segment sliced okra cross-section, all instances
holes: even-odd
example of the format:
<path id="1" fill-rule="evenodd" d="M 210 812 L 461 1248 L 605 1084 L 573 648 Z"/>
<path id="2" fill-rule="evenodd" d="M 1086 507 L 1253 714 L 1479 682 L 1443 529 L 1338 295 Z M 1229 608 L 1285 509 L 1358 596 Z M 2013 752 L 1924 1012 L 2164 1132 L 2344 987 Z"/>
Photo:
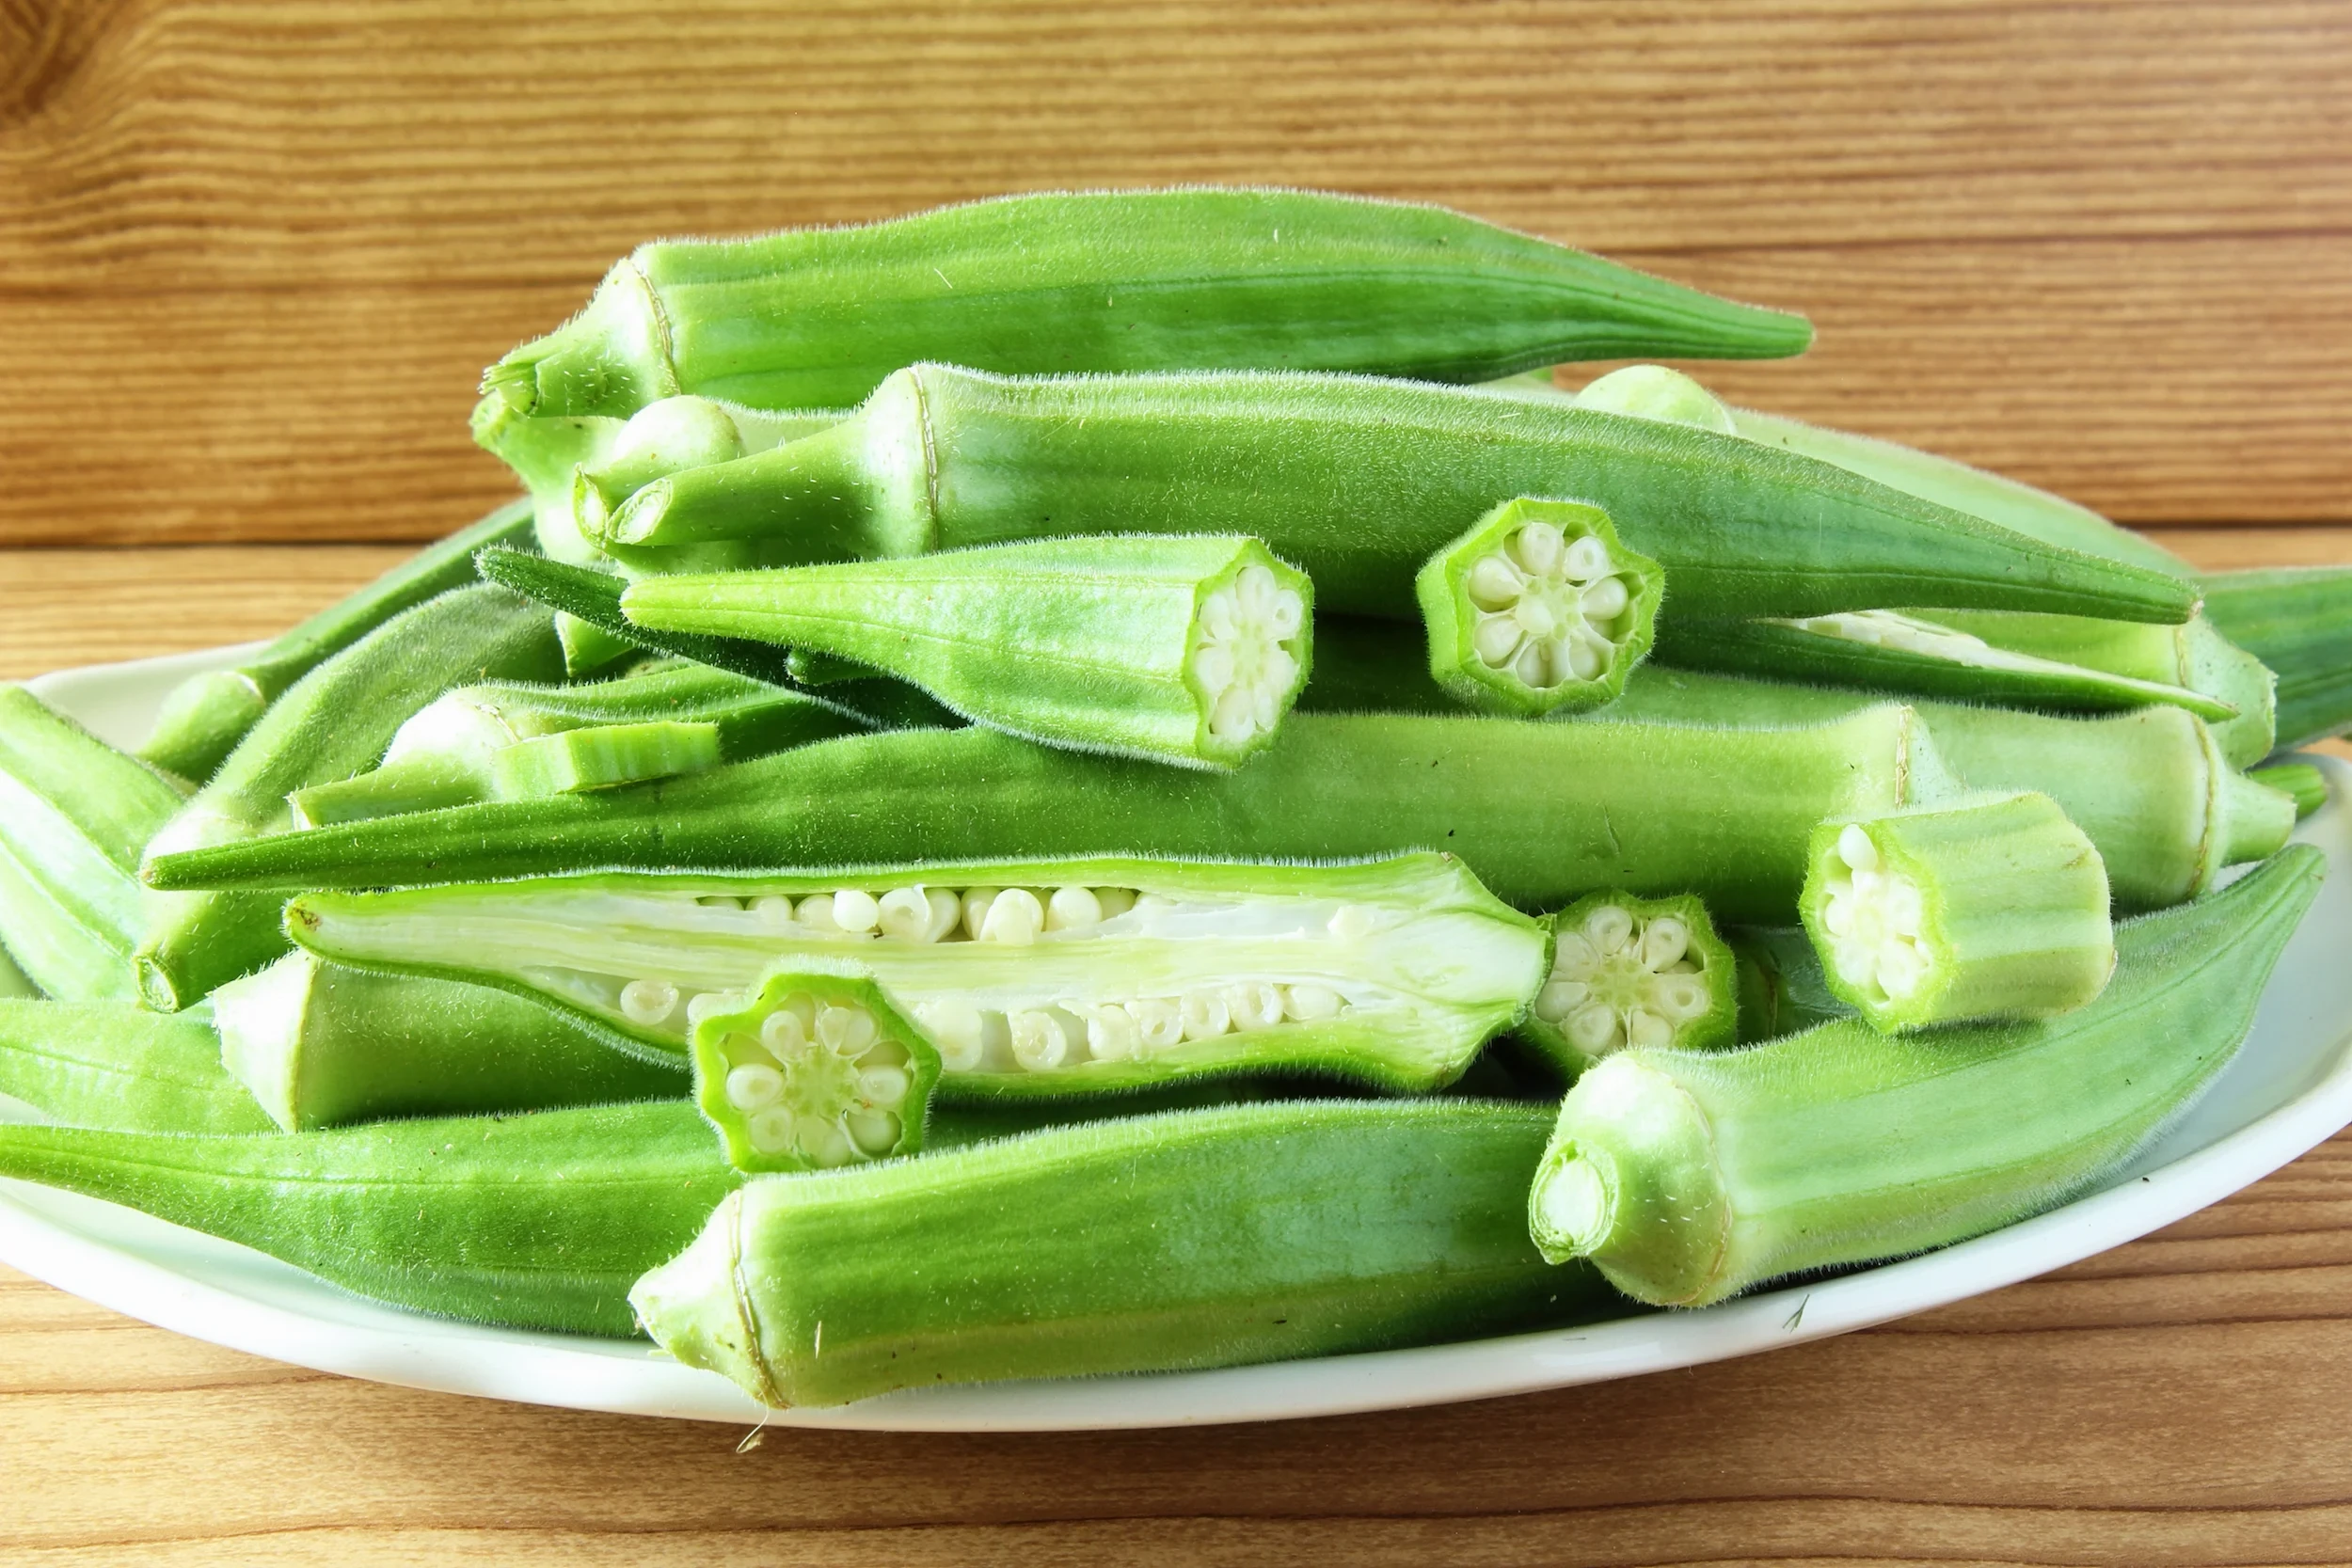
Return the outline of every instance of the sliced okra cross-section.
<path id="1" fill-rule="evenodd" d="M 1737 975 L 1732 954 L 1715 931 L 1704 905 L 1694 895 L 1642 899 L 1618 891 L 1589 895 L 1550 918 L 1555 939 L 1552 968 L 1518 1032 L 1564 1069 L 1575 1073 L 1628 1045 L 1708 1049 L 1731 1043 L 1737 1021 Z"/>

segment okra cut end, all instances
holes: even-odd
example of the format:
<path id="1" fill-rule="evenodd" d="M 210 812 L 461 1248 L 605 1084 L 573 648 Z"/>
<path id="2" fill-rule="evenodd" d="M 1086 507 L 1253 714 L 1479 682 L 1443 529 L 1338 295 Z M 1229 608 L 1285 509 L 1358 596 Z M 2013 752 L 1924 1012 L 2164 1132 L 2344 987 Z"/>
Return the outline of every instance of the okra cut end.
<path id="1" fill-rule="evenodd" d="M 485 370 L 470 426 L 476 442 L 498 453 L 515 426 L 523 420 L 598 416 L 627 419 L 647 404 L 683 391 L 671 355 L 666 324 L 651 286 L 632 258 L 623 260 L 606 276 L 587 308 L 559 329 L 517 347 Z"/>
<path id="2" fill-rule="evenodd" d="M 940 1070 L 940 1053 L 926 1034 L 893 1006 L 874 980 L 858 974 L 793 968 L 772 972 L 735 1008 L 718 992 L 695 998 L 692 1043 L 698 1104 L 722 1135 L 731 1164 L 746 1171 L 770 1172 L 832 1168 L 915 1151 L 920 1148 L 927 1105 Z"/>
<path id="3" fill-rule="evenodd" d="M 674 1358 L 688 1366 L 720 1373 L 771 1407 L 782 1408 L 786 1402 L 773 1383 L 738 1286 L 742 1207 L 740 1191 L 723 1197 L 702 1230 L 680 1256 L 645 1273 L 633 1284 L 628 1300 L 640 1328 Z"/>
<path id="4" fill-rule="evenodd" d="M 1884 1033 L 1971 1019 L 2033 1019 L 2058 1016 L 2088 1004 L 2102 992 L 2116 963 L 2105 863 L 2088 838 L 2047 796 L 2023 792 L 1943 809 L 1823 824 L 1813 835 L 1800 910 L 1832 990 Z"/>
<path id="5" fill-rule="evenodd" d="M 1312 583 L 1250 540 L 1230 571 L 1201 585 L 1187 639 L 1185 682 L 1200 710 L 1197 753 L 1213 765 L 1232 768 L 1270 744 L 1311 673 Z"/>
<path id="6" fill-rule="evenodd" d="M 1645 900 L 1617 891 L 1590 895 L 1551 918 L 1554 941 L 1551 969 L 1518 1032 L 1564 1069 L 1576 1074 L 1628 1045 L 1712 1049 L 1733 1041 L 1737 1019 L 1737 969 L 1731 951 L 1715 932 L 1703 903 L 1693 895 Z"/>
<path id="7" fill-rule="evenodd" d="M 1431 674 L 1454 698 L 1491 713 L 1530 716 L 1600 706 L 1621 694 L 1629 673 L 1650 650 L 1664 578 L 1659 563 L 1623 546 L 1605 512 L 1583 502 L 1521 498 L 1500 506 L 1423 564 L 1415 587 L 1428 634 Z"/>

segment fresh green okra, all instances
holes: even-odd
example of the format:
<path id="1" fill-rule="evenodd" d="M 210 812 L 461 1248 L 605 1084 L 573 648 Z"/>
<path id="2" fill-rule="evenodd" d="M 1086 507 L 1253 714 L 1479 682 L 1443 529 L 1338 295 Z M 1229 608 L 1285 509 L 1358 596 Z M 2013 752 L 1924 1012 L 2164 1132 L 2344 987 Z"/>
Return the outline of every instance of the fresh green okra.
<path id="1" fill-rule="evenodd" d="M 674 1053 L 614 1043 L 609 1034 L 583 1028 L 567 1014 L 496 989 L 431 978 L 366 973 L 325 962 L 298 951 L 213 993 L 212 1009 L 218 1037 L 215 1056 L 278 1126 L 294 1132 L 398 1117 L 470 1115 L 684 1097 L 690 1089 L 686 1063 Z"/>
<path id="2" fill-rule="evenodd" d="M 815 1174 L 754 1179 L 723 1201 L 691 1245 L 642 1278 L 630 1295 L 644 1329 L 680 1362 L 722 1372 L 769 1406 L 838 1404 L 898 1388 L 958 1382 L 1203 1368 L 1368 1350 L 1523 1330 L 1605 1313 L 1608 1299 L 1587 1270 L 1548 1272 L 1524 1232 L 1525 1188 L 1542 1150 L 1549 1108 L 1479 1101 L 1248 1104 L 1062 1128 L 946 1153 Z"/>
<path id="3" fill-rule="evenodd" d="M 1958 790 L 1912 709 L 1885 705 L 1809 727 L 1521 721 L 1469 717 L 1294 715 L 1276 744 L 1241 770 L 1216 775 L 1039 747 L 980 728 L 850 736 L 684 778 L 593 795 L 453 808 L 156 858 L 145 871 L 153 887 L 325 888 L 442 883 L 612 868 L 723 872 L 748 867 L 869 866 L 902 862 L 911 844 L 940 862 L 1128 854 L 1322 861 L 1359 859 L 1429 846 L 1449 850 L 1499 896 L 1523 907 L 1555 907 L 1601 887 L 1646 895 L 1693 891 L 1724 919 L 1791 920 L 1811 828 L 1826 817 L 1935 801 Z"/>
<path id="4" fill-rule="evenodd" d="M 530 537 L 532 503 L 518 499 L 495 510 L 479 522 L 426 548 L 360 590 L 295 626 L 236 667 L 191 676 L 167 694 L 157 721 L 138 752 L 145 760 L 199 784 L 207 781 L 277 698 L 310 670 L 395 615 L 445 592 L 475 581 L 474 554 L 486 546 L 514 544 Z"/>
<path id="5" fill-rule="evenodd" d="M 1732 927 L 1722 934 L 1737 963 L 1739 1003 L 1737 1040 L 1745 1046 L 1855 1015 L 1855 1008 L 1832 992 L 1811 939 L 1802 927 Z"/>
<path id="6" fill-rule="evenodd" d="M 732 1165 L 754 1172 L 825 1169 L 914 1152 L 922 1148 L 930 1098 L 941 1071 L 940 1053 L 925 1031 L 907 1018 L 871 978 L 846 963 L 818 967 L 789 959 L 754 983 L 733 1005 L 705 1012 L 691 1029 L 697 1103 L 720 1133 Z"/>
<path id="7" fill-rule="evenodd" d="M 621 607 L 631 624 L 662 631 L 749 638 L 856 661 L 921 688 L 959 715 L 1049 745 L 1138 756 L 1186 766 L 1232 768 L 1267 746 L 1306 677 L 1311 660 L 1312 584 L 1251 539 L 1205 535 L 1061 538 L 883 562 L 853 562 L 771 571 L 644 578 L 627 590 Z"/>
<path id="8" fill-rule="evenodd" d="M 1288 189 L 1194 189 L 1019 195 L 850 228 L 803 230 L 737 240 L 654 242 L 616 264 L 582 315 L 488 369 L 474 422 L 477 440 L 498 451 L 516 419 L 631 414 L 654 400 L 688 391 L 776 409 L 857 403 L 893 370 L 929 356 L 1009 372 L 1289 366 L 1476 381 L 1560 361 L 1628 356 L 1773 357 L 1804 351 L 1812 334 L 1802 318 L 1731 303 L 1440 208 Z"/>
<path id="9" fill-rule="evenodd" d="M 2096 848 L 2046 794 L 2016 793 L 1947 806 L 1826 823 L 1815 832 L 1801 913 L 1832 990 L 1883 1033 L 1968 1020 L 2050 1018 L 2083 1007 L 2105 989 L 2115 964 L 2107 878 Z"/>
<path id="10" fill-rule="evenodd" d="M 2298 820 L 2309 816 L 2327 803 L 2328 793 L 2325 775 L 2314 766 L 2305 763 L 2282 763 L 2251 770 L 2248 776 L 2253 781 L 2290 796 L 2295 801 Z"/>
<path id="11" fill-rule="evenodd" d="M 1738 1019 L 1737 974 L 1732 954 L 1716 933 L 1703 902 L 1690 895 L 1645 899 L 1613 891 L 1590 895 L 1550 918 L 1554 942 L 1551 969 L 1518 1033 L 1571 1077 L 1628 1044 L 1708 1050 L 1733 1043 Z"/>
<path id="12" fill-rule="evenodd" d="M 2220 573 L 2204 578 L 2204 614 L 2223 635 L 2277 673 L 2276 744 L 2289 749 L 2352 729 L 2352 567 L 2304 567 Z"/>
<path id="13" fill-rule="evenodd" d="M 963 1098 L 1128 1090 L 1187 1077 L 1241 1072 L 1320 1074 L 1409 1092 L 1452 1083 L 1489 1037 L 1518 1021 L 1544 976 L 1548 933 L 1491 895 L 1452 857 L 1422 853 L 1378 863 L 1325 866 L 1103 859 L 864 868 L 823 874 L 608 875 L 360 894 L 311 893 L 287 905 L 287 927 L 309 950 L 336 961 L 498 986 L 551 1004 L 639 1047 L 679 1051 L 707 1016 L 733 1013 L 773 969 L 805 972 L 851 961 L 887 990 L 941 1055 L 946 1088 Z"/>
<path id="14" fill-rule="evenodd" d="M 219 1037 L 200 1015 L 159 1015 L 124 1004 L 0 1000 L 0 1092 L 31 1106 L 52 1121 L 80 1127 L 162 1133 L 242 1133 L 268 1132 L 272 1124 L 239 1083 L 223 1069 Z"/>
<path id="15" fill-rule="evenodd" d="M 401 723 L 452 686 L 487 679 L 551 680 L 561 675 L 562 654 L 541 608 L 494 586 L 453 590 L 402 612 L 316 667 L 276 702 L 213 777 L 149 843 L 150 855 L 235 843 L 290 827 L 289 794 L 375 766 Z M 166 1011 L 184 1007 L 225 982 L 251 973 L 287 950 L 277 900 L 242 894 L 150 896 L 137 959 L 140 988 L 149 1004 Z"/>
<path id="16" fill-rule="evenodd" d="M 908 556 L 1012 540 L 1100 532 L 1220 532 L 1251 535 L 1312 576 L 1324 608 L 1375 616 L 1410 614 L 1412 579 L 1425 560 L 1497 504 L 1520 496 L 1575 499 L 1602 508 L 1628 546 L 1661 562 L 1673 580 L 1677 613 L 1729 617 L 1922 604 L 1957 604 L 2178 623 L 2193 610 L 2198 589 L 2180 576 L 2051 546 L 1824 464 L 1695 428 L 1469 388 L 1343 376 L 1252 372 L 1020 380 L 920 364 L 891 376 L 850 420 L 772 451 L 671 475 L 642 487 L 618 512 L 581 519 L 589 533 L 614 547 L 669 548 L 723 541 L 758 541 L 766 564 Z"/>
<path id="17" fill-rule="evenodd" d="M 41 995 L 40 991 L 24 974 L 5 947 L 0 947 L 0 999 L 36 998 Z"/>
<path id="18" fill-rule="evenodd" d="M 260 1250 L 361 1296 L 438 1316 L 521 1328 L 623 1338 L 634 1330 L 627 1295 L 633 1280 L 683 1249 L 740 1177 L 728 1167 L 702 1117 L 684 1100 L 493 1117 L 396 1120 L 326 1132 L 235 1135 L 157 1134 L 20 1125 L 0 1127 L 0 1174 L 134 1207 L 162 1219 Z"/>
<path id="19" fill-rule="evenodd" d="M 670 662 L 586 686 L 548 687 L 508 682 L 458 689 L 435 700 L 400 725 L 376 769 L 296 791 L 288 799 L 294 827 L 310 827 L 490 799 L 522 799 L 673 776 L 866 728 L 824 702 L 708 666 Z"/>
<path id="20" fill-rule="evenodd" d="M 1579 502 L 1520 499 L 1498 507 L 1450 546 L 1433 555 L 1415 578 L 1415 590 L 1427 631 L 1430 673 L 1437 684 L 1469 706 L 1504 714 L 1534 715 L 1597 706 L 1621 693 L 1627 674 L 1649 650 L 1664 578 L 1656 562 L 1623 547 L 1605 512 Z"/>
<path id="21" fill-rule="evenodd" d="M 1531 1232 L 1548 1258 L 1591 1259 L 1619 1290 L 1652 1305 L 1703 1306 L 1782 1275 L 1895 1257 L 1963 1240 L 2042 1211 L 2094 1184 L 2178 1117 L 2234 1055 L 2278 956 L 2317 891 L 2325 858 L 2297 845 L 2220 892 L 2117 928 L 2117 974 L 2098 1001 L 2058 1021 L 1963 1026 L 1928 1036 L 1883 1036 L 1857 1018 L 1728 1053 L 1629 1050 L 1584 1075 L 1567 1096 L 1528 1203 Z"/>
<path id="22" fill-rule="evenodd" d="M 142 927 L 141 895 L 135 876 L 144 846 L 183 806 L 182 786 L 155 768 L 105 744 L 19 686 L 0 686 L 0 940 L 40 991 L 63 1001 L 131 1000 L 139 994 L 131 958 Z"/>

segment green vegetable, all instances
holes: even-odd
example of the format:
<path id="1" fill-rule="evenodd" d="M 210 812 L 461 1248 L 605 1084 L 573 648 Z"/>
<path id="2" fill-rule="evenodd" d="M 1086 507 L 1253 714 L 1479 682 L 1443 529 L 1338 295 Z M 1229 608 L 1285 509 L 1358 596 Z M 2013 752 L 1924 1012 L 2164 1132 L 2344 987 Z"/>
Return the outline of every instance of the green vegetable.
<path id="1" fill-rule="evenodd" d="M 0 999 L 39 997 L 40 993 L 4 947 L 0 947 Z"/>
<path id="2" fill-rule="evenodd" d="M 906 1018 L 874 982 L 845 964 L 812 970 L 788 960 L 747 990 L 748 998 L 704 1012 L 691 1030 L 697 1102 L 722 1136 L 731 1164 L 749 1172 L 823 1169 L 914 1152 L 922 1147 L 929 1099 L 940 1073 L 940 1054 L 923 1030 Z"/>
<path id="3" fill-rule="evenodd" d="M 2294 798 L 2298 819 L 2308 816 L 2327 803 L 2328 792 L 2325 775 L 2314 766 L 2303 763 L 2283 763 L 2252 770 L 2248 776 L 2254 781 Z"/>
<path id="4" fill-rule="evenodd" d="M 485 372 L 475 436 L 502 452 L 513 422 L 525 416 L 628 415 L 659 398 L 688 391 L 778 409 L 857 403 L 894 369 L 930 356 L 1009 372 L 1293 366 L 1473 381 L 1564 360 L 1649 355 L 1748 358 L 1802 353 L 1812 334 L 1801 318 L 1733 304 L 1442 209 L 1301 191 L 1198 188 L 1015 196 L 853 228 L 795 230 L 741 240 L 661 242 L 642 246 L 612 270 L 585 312 L 553 334 L 518 348 Z"/>
<path id="5" fill-rule="evenodd" d="M 0 686 L 0 940 L 32 984 L 49 996 L 68 1001 L 129 1000 L 138 995 L 131 957 L 141 928 L 141 895 L 135 875 L 144 845 L 183 805 L 182 787 L 148 765 L 114 750 L 19 686 Z"/>
<path id="6" fill-rule="evenodd" d="M 190 676 L 166 697 L 160 715 L 138 753 L 148 761 L 198 784 L 207 781 L 277 698 L 313 668 L 399 613 L 445 592 L 475 581 L 474 556 L 479 549 L 528 538 L 532 515 L 530 502 L 517 500 L 495 510 L 479 522 L 426 548 L 360 590 L 302 622 L 236 667 Z"/>
<path id="7" fill-rule="evenodd" d="M 278 1258 L 355 1293 L 428 1314 L 521 1328 L 610 1336 L 631 1333 L 630 1282 L 684 1247 L 739 1178 L 724 1163 L 707 1125 L 691 1105 L 675 1101 L 484 1117 L 389 1121 L 329 1132 L 248 1135 L 156 1134 L 19 1125 L 0 1127 L 0 1174 L 110 1200 Z"/>
<path id="8" fill-rule="evenodd" d="M 2276 743 L 2289 749 L 2352 729 L 2352 567 L 2306 567 L 2222 573 L 2204 578 L 2205 616 L 2230 640 L 2278 673 Z"/>
<path id="9" fill-rule="evenodd" d="M 1657 563 L 1622 547 L 1606 514 L 1579 502 L 1521 499 L 1501 505 L 1423 565 L 1414 583 L 1428 634 L 1430 672 L 1434 681 L 1467 705 L 1499 713 L 1533 715 L 1600 705 L 1621 693 L 1627 674 L 1648 650 L 1664 580 Z"/>
<path id="10" fill-rule="evenodd" d="M 288 905 L 288 927 L 307 948 L 338 961 L 500 986 L 555 1005 L 640 1048 L 682 1050 L 691 1027 L 711 1013 L 732 1014 L 777 965 L 797 973 L 853 961 L 911 1015 L 943 1057 L 946 1087 L 966 1098 L 1125 1090 L 1190 1076 L 1244 1071 L 1322 1073 L 1397 1090 L 1427 1090 L 1454 1081 L 1487 1038 L 1517 1022 L 1544 976 L 1548 933 L 1491 896 L 1452 858 L 1425 853 L 1366 864 L 1311 866 L 1102 860 L 911 865 L 809 874 L 611 875 L 351 895 L 308 894 Z"/>
<path id="11" fill-rule="evenodd" d="M 1829 988 L 1882 1032 L 1972 1019 L 2055 1017 L 2087 1005 L 2105 988 L 2115 965 L 2107 879 L 2096 848 L 2046 795 L 2021 792 L 1951 806 L 1827 823 L 1816 831 L 1801 913 L 1822 960 Z"/>
<path id="12" fill-rule="evenodd" d="M 1518 1032 L 1571 1077 L 1629 1043 L 1702 1050 L 1732 1044 L 1739 1010 L 1734 956 L 1716 934 L 1703 902 L 1690 895 L 1643 900 L 1615 891 L 1591 895 L 1550 918 L 1555 948 L 1550 973 Z"/>
<path id="13" fill-rule="evenodd" d="M 960 715 L 1046 744 L 1139 756 L 1192 767 L 1233 768 L 1267 746 L 1308 673 L 1313 585 L 1250 539 L 1199 535 L 1079 538 L 953 551 L 912 560 L 835 563 L 780 571 L 650 578 L 628 588 L 621 606 L 631 624 L 659 630 L 750 638 L 856 661 L 920 687 Z"/>
<path id="14" fill-rule="evenodd" d="M 1605 510 L 1627 546 L 1664 565 L 1679 614 L 1741 616 L 1942 602 L 2177 623 L 2192 611 L 2198 590 L 2179 576 L 2051 546 L 1824 465 L 1698 429 L 1471 389 L 1327 375 L 1246 373 L 1016 380 L 923 364 L 892 375 L 853 417 L 813 436 L 738 461 L 684 470 L 644 486 L 615 513 L 582 519 L 611 547 L 671 547 L 756 540 L 769 565 L 849 557 L 893 558 L 1022 539 L 1095 532 L 1226 532 L 1254 536 L 1314 578 L 1319 605 L 1354 614 L 1409 614 L 1411 580 L 1425 560 L 1498 503 L 1519 496 L 1576 499 Z"/>
<path id="15" fill-rule="evenodd" d="M 1856 1010 L 1831 991 L 1812 941 L 1802 927 L 1731 927 L 1723 935 L 1737 962 L 1739 1006 L 1737 1037 L 1740 1044 L 1752 1044 L 1853 1015 Z"/>
<path id="16" fill-rule="evenodd" d="M 1771 921 L 1793 918 L 1810 830 L 1823 818 L 1944 800 L 1953 788 L 1913 710 L 1889 705 L 1805 728 L 1696 727 L 1683 723 L 1530 723 L 1480 717 L 1292 716 L 1277 744 L 1234 774 L 1209 774 L 1041 748 L 979 728 L 850 736 L 681 779 L 591 795 L 422 813 L 152 859 L 145 871 L 153 886 L 302 889 L 472 881 L 608 868 L 700 872 L 890 864 L 918 843 L 928 857 L 946 862 L 1129 854 L 1332 861 L 1442 846 L 1501 897 L 1522 906 L 1556 906 L 1601 887 L 1649 895 L 1694 891 L 1723 918 Z"/>
<path id="17" fill-rule="evenodd" d="M 1474 1101 L 1249 1104 L 1064 1128 L 961 1150 L 817 1174 L 754 1179 L 722 1203 L 689 1249 L 642 1278 L 630 1297 L 646 1330 L 679 1361 L 723 1372 L 769 1405 L 829 1405 L 935 1383 L 1225 1366 L 1514 1332 L 1607 1310 L 1589 1272 L 1548 1270 L 1527 1240 L 1521 1214 L 1549 1114 L 1545 1107 Z"/>
<path id="18" fill-rule="evenodd" d="M 2098 1181 L 2181 1114 L 2236 1052 L 2275 960 L 2316 892 L 2325 860 L 2314 848 L 2294 847 L 2220 893 L 2118 927 L 2116 976 L 2097 1002 L 2055 1022 L 1964 1026 L 1924 1036 L 1883 1036 L 1857 1018 L 1730 1053 L 1628 1050 L 1585 1074 L 1569 1093 L 1530 1197 L 1530 1229 L 1548 1258 L 1590 1258 L 1618 1289 L 1653 1305 L 1704 1306 L 1777 1275 L 1908 1254 L 1976 1235 L 2056 1205 Z"/>
<path id="19" fill-rule="evenodd" d="M 219 1039 L 208 1022 L 197 1015 L 160 1016 L 124 1004 L 0 1001 L 0 1092 L 28 1104 L 52 1120 L 79 1127 L 170 1133 L 239 1133 L 266 1132 L 272 1125 L 240 1084 L 222 1069 Z"/>
<path id="20" fill-rule="evenodd" d="M 606 1035 L 580 1027 L 564 1013 L 490 988 L 350 970 L 298 952 L 215 991 L 211 1000 L 219 1036 L 215 1055 L 276 1124 L 293 1132 L 397 1117 L 466 1115 L 683 1097 L 689 1088 L 686 1062 L 675 1053 L 616 1048 Z"/>

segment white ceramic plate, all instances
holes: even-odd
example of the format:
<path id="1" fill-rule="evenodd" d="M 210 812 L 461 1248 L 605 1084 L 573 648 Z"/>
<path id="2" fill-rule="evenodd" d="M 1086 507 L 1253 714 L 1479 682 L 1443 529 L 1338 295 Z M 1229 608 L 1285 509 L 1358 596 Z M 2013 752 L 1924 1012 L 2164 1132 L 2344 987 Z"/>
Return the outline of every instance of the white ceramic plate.
<path id="1" fill-rule="evenodd" d="M 2261 1178 L 2352 1122 L 2352 811 L 2343 804 L 2352 769 L 2326 758 L 2336 798 L 2296 834 L 2327 851 L 2331 874 L 2265 992 L 2250 1039 L 2210 1093 L 2179 1126 L 2101 1191 L 2052 1212 L 1959 1246 L 1831 1280 L 1797 1284 L 1700 1311 L 1645 1315 L 1592 1326 L 1452 1345 L 1204 1372 L 928 1389 L 886 1396 L 833 1411 L 766 1412 L 720 1377 L 669 1361 L 644 1343 L 501 1331 L 424 1318 L 360 1301 L 274 1259 L 108 1204 L 17 1182 L 0 1181 L 0 1260 L 89 1300 L 185 1335 L 303 1367 L 417 1387 L 585 1409 L 730 1421 L 893 1430 L 999 1431 L 1172 1426 L 1303 1417 L 1478 1399 L 1676 1369 L 1845 1332 L 1978 1294 L 2070 1263 L 2167 1225 Z M 62 673 L 34 683 L 41 693 L 118 744 L 136 741 L 168 686 L 191 672 L 227 663 L 237 649 Z"/>

